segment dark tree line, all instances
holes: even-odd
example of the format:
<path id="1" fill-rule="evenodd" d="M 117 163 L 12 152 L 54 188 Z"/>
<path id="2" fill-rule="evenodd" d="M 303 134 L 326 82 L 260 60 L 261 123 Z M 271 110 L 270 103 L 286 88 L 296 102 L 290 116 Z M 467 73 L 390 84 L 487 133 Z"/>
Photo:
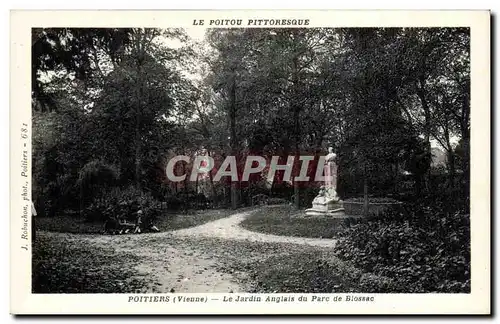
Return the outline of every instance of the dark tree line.
<path id="1" fill-rule="evenodd" d="M 52 211 L 75 207 L 85 194 L 81 182 L 89 164 L 106 174 L 115 173 L 108 178 L 118 187 L 133 187 L 160 200 L 188 191 L 200 192 L 201 183 L 169 183 L 164 172 L 166 161 L 173 155 L 211 155 L 218 166 L 227 155 L 236 155 L 239 167 L 243 166 L 247 155 L 281 155 L 283 164 L 288 156 L 324 154 L 326 147 L 333 146 L 340 156 L 340 192 L 342 196 L 359 195 L 365 186 L 374 194 L 385 194 L 410 178 L 417 196 L 436 189 L 432 186 L 431 145 L 438 145 L 446 154 L 446 187 L 468 189 L 470 128 L 470 42 L 468 29 L 452 28 L 402 28 L 218 29 L 208 30 L 205 44 L 194 44 L 182 30 L 134 29 L 33 29 L 32 62 L 34 196 L 39 203 L 49 206 Z M 300 200 L 309 194 L 298 182 L 281 183 L 279 172 L 274 180 L 256 174 L 249 183 L 223 181 L 215 184 L 210 172 L 206 194 L 215 200 L 229 200 L 234 209 L 271 181 L 271 195 L 285 188 L 298 207 L 309 203 Z M 295 165 L 293 176 L 298 175 L 299 166 Z M 187 164 L 178 168 L 190 169 Z"/>
<path id="2" fill-rule="evenodd" d="M 245 29 L 212 30 L 208 38 L 217 55 L 210 61 L 211 74 L 207 81 L 212 87 L 216 101 L 213 107 L 226 113 L 231 132 L 231 147 L 236 145 L 240 151 L 249 148 L 258 152 L 282 152 L 283 156 L 323 151 L 331 144 L 340 154 L 342 188 L 344 195 L 356 195 L 362 189 L 355 184 L 361 179 L 370 182 L 370 187 L 385 183 L 395 189 L 403 169 L 412 175 L 417 195 L 431 190 L 431 144 L 437 145 L 446 152 L 448 187 L 453 188 L 460 179 L 463 187 L 468 185 L 470 91 L 469 48 L 469 34 L 467 29 L 449 28 L 351 28 L 347 29 Z M 299 204 L 298 186 L 295 182 L 295 204 Z M 457 171 L 462 173 L 458 180 Z"/>

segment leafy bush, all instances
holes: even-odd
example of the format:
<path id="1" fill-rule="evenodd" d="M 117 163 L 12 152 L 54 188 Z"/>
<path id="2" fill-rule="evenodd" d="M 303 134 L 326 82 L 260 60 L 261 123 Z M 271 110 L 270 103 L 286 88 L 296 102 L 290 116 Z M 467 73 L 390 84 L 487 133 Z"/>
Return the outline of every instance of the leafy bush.
<path id="1" fill-rule="evenodd" d="M 259 194 L 251 197 L 251 206 L 258 205 L 262 205 L 267 204 L 268 200 L 269 200 L 269 196 L 265 194 Z"/>
<path id="2" fill-rule="evenodd" d="M 241 203 L 244 205 L 251 206 L 257 203 L 253 197 L 269 196 L 269 190 L 266 185 L 265 181 L 261 181 L 249 183 L 246 187 L 244 184 L 241 186 L 240 193 Z"/>
<path id="3" fill-rule="evenodd" d="M 180 209 L 184 206 L 184 201 L 178 197 L 174 196 L 170 196 L 166 198 L 166 202 L 169 209 L 170 210 L 176 211 Z"/>
<path id="4" fill-rule="evenodd" d="M 161 203 L 154 199 L 151 194 L 143 192 L 133 187 L 129 187 L 124 189 L 116 188 L 112 189 L 105 199 L 99 199 L 94 201 L 90 206 L 85 209 L 85 217 L 90 221 L 100 220 L 103 221 L 112 218 L 134 222 L 140 208 L 143 212 L 142 221 L 146 226 L 153 224 L 162 211 Z"/>
<path id="5" fill-rule="evenodd" d="M 51 176 L 51 180 L 43 182 L 39 187 L 38 193 L 35 199 L 35 206 L 40 216 L 54 216 L 68 209 L 77 210 L 80 205 L 80 190 L 78 186 L 76 186 L 77 180 L 72 174 L 55 174 Z"/>
<path id="6" fill-rule="evenodd" d="M 116 168 L 99 160 L 93 160 L 83 166 L 79 173 L 78 184 L 82 188 L 82 192 L 85 198 L 90 198 L 90 201 L 100 196 L 109 188 L 115 185 L 119 177 L 119 173 Z"/>
<path id="7" fill-rule="evenodd" d="M 213 206 L 212 202 L 202 193 L 198 193 L 197 195 L 196 193 L 195 199 L 192 203 L 191 206 L 196 208 L 197 209 L 203 209 L 212 208 Z"/>
<path id="8" fill-rule="evenodd" d="M 360 269 L 382 276 L 393 278 L 394 284 L 386 284 L 396 291 L 413 292 L 470 292 L 470 235 L 469 214 L 462 211 L 447 214 L 441 205 L 432 207 L 412 206 L 404 213 L 392 211 L 387 212 L 383 215 L 353 226 L 342 233 L 338 243 L 336 253 L 339 258 L 351 262 Z"/>
<path id="9" fill-rule="evenodd" d="M 276 197 L 291 200 L 292 197 L 294 193 L 294 187 L 288 183 L 286 182 L 281 182 L 279 183 L 275 183 L 271 189 L 270 194 L 268 194 L 272 197 Z"/>
<path id="10" fill-rule="evenodd" d="M 166 198 L 166 202 L 168 206 L 169 210 L 176 210 L 185 209 L 183 210 L 192 209 L 202 209 L 213 208 L 213 202 L 206 197 L 203 193 L 197 193 L 194 191 L 181 191 L 174 195 L 175 196 L 170 196 Z"/>
<path id="11" fill-rule="evenodd" d="M 368 293 L 400 293 L 404 292 L 403 287 L 399 286 L 393 279 L 386 277 L 369 273 L 365 273 L 360 276 L 359 283 L 359 292 Z"/>
<path id="12" fill-rule="evenodd" d="M 267 204 L 270 205 L 283 204 L 287 204 L 290 202 L 287 200 L 282 198 L 272 197 L 267 199 Z"/>
<path id="13" fill-rule="evenodd" d="M 312 186 L 314 187 L 307 187 L 303 189 L 301 189 L 300 194 L 300 206 L 312 206 L 312 203 L 314 199 L 318 194 L 320 190 L 320 187 L 316 187 Z"/>

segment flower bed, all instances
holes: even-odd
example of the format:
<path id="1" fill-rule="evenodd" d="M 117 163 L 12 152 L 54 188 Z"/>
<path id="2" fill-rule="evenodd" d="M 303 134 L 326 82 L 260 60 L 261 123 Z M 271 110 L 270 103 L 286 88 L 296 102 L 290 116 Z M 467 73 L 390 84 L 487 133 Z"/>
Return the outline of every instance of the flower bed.
<path id="1" fill-rule="evenodd" d="M 392 208 L 400 206 L 402 203 L 398 201 L 391 198 L 368 198 L 368 216 L 375 216 L 383 213 Z M 345 210 L 346 215 L 356 216 L 363 215 L 364 207 L 364 198 L 354 198 L 343 201 L 343 206 Z"/>

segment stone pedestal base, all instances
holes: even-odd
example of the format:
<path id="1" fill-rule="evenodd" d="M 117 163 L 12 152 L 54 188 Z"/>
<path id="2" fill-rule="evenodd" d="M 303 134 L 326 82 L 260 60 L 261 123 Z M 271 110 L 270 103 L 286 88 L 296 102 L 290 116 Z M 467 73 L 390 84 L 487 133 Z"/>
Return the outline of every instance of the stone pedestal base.
<path id="1" fill-rule="evenodd" d="M 306 210 L 306 215 L 309 216 L 319 216 L 342 217 L 346 214 L 344 214 L 344 209 L 341 201 L 334 202 L 332 201 L 325 204 L 313 203 L 313 207 L 309 209 Z"/>

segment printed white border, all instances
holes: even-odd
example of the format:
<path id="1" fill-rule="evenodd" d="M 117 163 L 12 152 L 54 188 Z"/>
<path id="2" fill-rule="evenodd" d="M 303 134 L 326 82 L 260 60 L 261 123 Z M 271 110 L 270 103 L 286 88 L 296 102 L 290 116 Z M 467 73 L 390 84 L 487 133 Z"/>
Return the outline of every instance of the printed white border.
<path id="1" fill-rule="evenodd" d="M 20 314 L 346 314 L 484 314 L 490 312 L 490 94 L 490 13 L 486 11 L 360 11 L 354 10 L 338 11 L 298 10 L 188 11 L 11 11 L 10 63 L 10 155 L 11 279 L 11 313 Z M 458 26 L 471 28 L 471 224 L 472 290 L 470 294 L 375 294 L 375 302 L 367 303 L 239 303 L 209 302 L 201 304 L 147 303 L 127 303 L 129 294 L 31 294 L 31 248 L 27 253 L 19 247 L 27 243 L 20 238 L 22 223 L 22 210 L 21 183 L 25 178 L 20 176 L 23 144 L 20 134 L 21 123 L 31 124 L 30 56 L 32 27 L 179 27 L 192 28 L 192 19 L 248 19 L 252 17 L 263 19 L 281 19 L 285 18 L 310 19 L 310 27 L 381 27 L 385 26 L 444 27 Z M 224 294 L 189 294 L 204 296 L 218 295 L 221 301 Z M 31 160 L 31 145 L 28 141 L 28 159 Z M 28 189 L 31 193 L 30 176 Z"/>

